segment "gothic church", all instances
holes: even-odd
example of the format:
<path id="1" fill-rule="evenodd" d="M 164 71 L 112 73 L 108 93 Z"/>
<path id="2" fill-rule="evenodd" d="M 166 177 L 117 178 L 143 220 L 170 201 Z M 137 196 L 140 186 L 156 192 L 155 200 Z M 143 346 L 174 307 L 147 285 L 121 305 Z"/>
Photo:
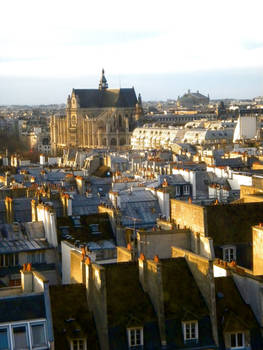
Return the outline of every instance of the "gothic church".
<path id="1" fill-rule="evenodd" d="M 100 149 L 125 150 L 129 148 L 130 143 L 131 133 L 140 117 L 143 113 L 141 98 L 139 93 L 138 100 L 133 88 L 108 89 L 108 84 L 104 74 L 103 69 L 98 89 L 73 89 L 72 94 L 68 96 L 66 110 L 66 116 L 55 115 L 51 117 L 50 127 L 52 151 L 54 155 L 59 149 L 71 147 L 81 149 L 87 148 L 90 149 Z"/>

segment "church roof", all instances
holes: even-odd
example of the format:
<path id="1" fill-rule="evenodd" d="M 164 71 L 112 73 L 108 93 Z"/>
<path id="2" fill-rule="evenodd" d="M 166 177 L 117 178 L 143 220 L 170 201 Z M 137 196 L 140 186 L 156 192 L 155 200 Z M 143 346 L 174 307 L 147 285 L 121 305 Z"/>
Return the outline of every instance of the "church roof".
<path id="1" fill-rule="evenodd" d="M 122 107 L 126 108 L 129 107 L 135 107 L 137 102 L 137 98 L 135 93 L 134 88 L 122 88 L 120 89 L 109 89 L 105 90 L 95 89 L 74 89 L 74 92 L 79 101 L 80 108 L 101 108 Z"/>

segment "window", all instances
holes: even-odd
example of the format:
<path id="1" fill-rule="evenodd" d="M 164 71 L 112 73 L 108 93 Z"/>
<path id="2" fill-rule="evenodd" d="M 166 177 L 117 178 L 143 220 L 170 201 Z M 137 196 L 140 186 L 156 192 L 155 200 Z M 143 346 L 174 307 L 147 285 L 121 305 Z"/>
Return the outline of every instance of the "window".
<path id="1" fill-rule="evenodd" d="M 22 326 L 15 326 L 13 327 L 14 345 L 15 350 L 20 349 L 28 349 L 29 345 L 28 344 L 28 339 L 26 331 L 26 326 L 24 325 Z"/>
<path id="2" fill-rule="evenodd" d="M 0 266 L 18 266 L 19 263 L 18 258 L 18 254 L 16 253 L 10 254 L 4 254 L 0 255 Z"/>
<path id="3" fill-rule="evenodd" d="M 43 324 L 31 324 L 32 340 L 32 346 L 35 347 L 40 347 L 45 346 L 46 342 L 46 340 L 44 326 Z"/>
<path id="4" fill-rule="evenodd" d="M 7 350 L 9 348 L 8 345 L 8 337 L 7 328 L 0 328 L 0 350 Z"/>
<path id="5" fill-rule="evenodd" d="M 38 252 L 33 252 L 28 254 L 27 257 L 27 262 L 30 263 L 35 264 L 40 263 L 44 263 L 45 261 L 45 252 L 43 251 L 36 251 Z"/>
<path id="6" fill-rule="evenodd" d="M 236 248 L 234 247 L 226 247 L 224 248 L 223 249 L 223 260 L 224 260 L 228 262 L 235 261 L 236 259 Z"/>
<path id="7" fill-rule="evenodd" d="M 188 321 L 190 322 L 185 322 L 183 323 L 184 339 L 185 342 L 189 341 L 193 341 L 193 340 L 197 341 L 198 339 L 198 322 L 196 321 Z"/>
<path id="8" fill-rule="evenodd" d="M 238 333 L 231 333 L 230 335 L 231 345 L 231 349 L 236 349 L 245 347 L 244 346 L 244 333 L 240 333 L 242 332 Z"/>
<path id="9" fill-rule="evenodd" d="M 74 339 L 72 342 L 72 350 L 84 350 L 86 348 L 85 344 L 85 340 L 83 339 Z"/>
<path id="10" fill-rule="evenodd" d="M 189 195 L 190 193 L 190 189 L 189 185 L 184 185 L 183 187 L 183 191 L 184 195 Z"/>
<path id="11" fill-rule="evenodd" d="M 181 192 L 180 190 L 180 186 L 176 186 L 175 189 L 175 194 L 176 196 L 180 196 Z"/>
<path id="12" fill-rule="evenodd" d="M 131 328 L 133 329 L 128 329 L 128 340 L 129 346 L 130 348 L 138 346 L 143 345 L 143 329 L 141 328 Z"/>

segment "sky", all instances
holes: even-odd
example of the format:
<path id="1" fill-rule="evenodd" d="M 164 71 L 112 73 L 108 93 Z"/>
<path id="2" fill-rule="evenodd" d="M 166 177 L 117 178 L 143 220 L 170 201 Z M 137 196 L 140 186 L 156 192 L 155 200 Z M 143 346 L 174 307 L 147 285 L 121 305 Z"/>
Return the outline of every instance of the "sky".
<path id="1" fill-rule="evenodd" d="M 34 104 L 63 103 L 73 88 L 97 88 L 103 66 L 110 88 L 129 87 L 134 86 L 137 93 L 141 93 L 144 100 L 154 100 L 174 98 L 185 93 L 188 89 L 197 90 L 214 98 L 251 98 L 263 94 L 263 47 L 262 22 L 263 0 L 190 0 L 186 1 L 172 0 L 135 0 L 131 1 L 117 0 L 99 0 L 95 1 L 79 0 L 70 1 L 66 0 L 9 0 L 1 3 L 0 40 L 0 104 Z"/>

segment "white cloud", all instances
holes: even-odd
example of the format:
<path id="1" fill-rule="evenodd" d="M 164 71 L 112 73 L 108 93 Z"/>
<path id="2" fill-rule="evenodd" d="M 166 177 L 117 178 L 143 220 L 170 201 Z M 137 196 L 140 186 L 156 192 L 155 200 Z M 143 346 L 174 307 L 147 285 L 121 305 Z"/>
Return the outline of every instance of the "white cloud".
<path id="1" fill-rule="evenodd" d="M 230 68 L 262 67 L 263 58 L 261 16 L 263 5 L 262 0 L 243 1 L 231 0 L 190 0 L 186 2 L 171 0 L 158 1 L 136 0 L 129 2 L 119 0 L 90 2 L 82 0 L 70 1 L 48 0 L 44 2 L 14 0 L 1 4 L 0 43 L 1 47 L 0 62 L 0 75 L 11 76 L 77 76 L 85 74 L 98 74 L 102 66 L 112 74 L 123 74 L 191 71 Z"/>

